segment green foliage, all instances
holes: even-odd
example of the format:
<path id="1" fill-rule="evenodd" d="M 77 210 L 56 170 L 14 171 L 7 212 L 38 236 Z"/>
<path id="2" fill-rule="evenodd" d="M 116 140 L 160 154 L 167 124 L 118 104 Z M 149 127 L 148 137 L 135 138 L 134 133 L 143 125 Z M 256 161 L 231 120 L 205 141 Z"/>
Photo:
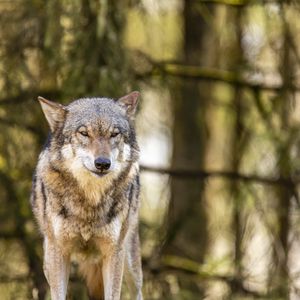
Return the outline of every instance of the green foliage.
<path id="1" fill-rule="evenodd" d="M 173 158 L 165 162 L 166 168 L 155 168 L 151 170 L 160 173 L 155 179 L 143 175 L 143 203 L 141 211 L 141 226 L 144 249 L 145 299 L 287 299 L 292 296 L 299 297 L 298 266 L 299 254 L 299 168 L 300 164 L 299 117 L 299 3 L 295 1 L 265 1 L 219 0 L 188 1 L 48 0 L 20 0 L 16 1 L 0 1 L 0 281 L 0 299 L 49 299 L 46 283 L 42 273 L 42 242 L 32 217 L 29 201 L 32 174 L 39 152 L 46 137 L 48 128 L 36 99 L 41 96 L 64 103 L 83 96 L 102 96 L 117 97 L 139 86 L 143 93 L 139 123 L 142 141 L 151 141 L 156 145 L 147 151 L 147 142 L 141 145 L 149 161 L 154 162 L 154 154 L 165 148 Z M 70 299 L 87 299 L 86 291 L 74 268 L 71 276 Z M 129 297 L 125 286 L 125 299 Z"/>

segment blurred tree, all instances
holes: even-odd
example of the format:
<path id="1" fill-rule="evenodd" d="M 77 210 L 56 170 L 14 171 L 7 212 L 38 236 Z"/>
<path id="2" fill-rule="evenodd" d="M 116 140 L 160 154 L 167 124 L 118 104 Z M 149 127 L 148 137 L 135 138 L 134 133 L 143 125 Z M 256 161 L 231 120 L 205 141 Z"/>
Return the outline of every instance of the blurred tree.
<path id="1" fill-rule="evenodd" d="M 300 238 L 299 229 L 298 171 L 300 167 L 299 116 L 299 28 L 298 23 L 299 1 L 190 0 L 162 1 L 74 0 L 29 0 L 7 1 L 0 1 L 0 279 L 0 299 L 46 299 L 47 287 L 42 270 L 42 256 L 40 236 L 36 230 L 29 205 L 30 179 L 41 146 L 45 139 L 48 129 L 38 104 L 32 100 L 39 95 L 65 103 L 77 97 L 107 95 L 117 98 L 133 85 L 142 84 L 146 98 L 157 95 L 154 85 L 163 91 L 161 95 L 171 95 L 173 122 L 171 168 L 155 171 L 170 174 L 171 178 L 170 190 L 171 194 L 164 227 L 159 229 L 154 215 L 149 235 L 144 234 L 145 262 L 151 261 L 155 253 L 151 250 L 158 242 L 153 240 L 162 230 L 166 232 L 161 259 L 158 265 L 145 264 L 145 295 L 145 299 L 225 299 L 284 299 L 300 297 L 298 257 Z M 86 299 L 85 289 L 77 279 L 75 266 L 70 285 L 70 299 Z M 157 103 L 165 100 L 162 96 L 145 109 L 146 118 L 158 115 Z M 125 22 L 131 22 L 128 40 L 136 52 L 128 52 L 124 40 Z M 181 57 L 175 62 L 159 60 L 174 56 L 178 47 L 182 50 Z M 152 132 L 170 132 L 159 125 Z M 151 185 L 151 193 L 160 189 Z M 157 209 L 161 210 L 162 205 L 158 200 Z M 221 170 L 212 171 L 212 166 Z M 149 198 L 159 196 L 154 193 Z"/>
<path id="2" fill-rule="evenodd" d="M 294 99 L 294 92 L 290 91 L 288 87 L 292 85 L 295 74 L 295 54 L 292 50 L 292 40 L 289 25 L 286 19 L 287 7 L 280 5 L 280 12 L 283 30 L 282 39 L 280 70 L 283 85 L 282 90 L 278 92 L 277 107 L 276 106 L 279 122 L 278 126 L 275 130 L 276 141 L 274 138 L 274 143 L 276 151 L 276 158 L 279 177 L 288 177 L 293 172 L 292 161 L 292 148 L 295 141 L 295 130 L 294 126 L 291 122 L 291 115 Z M 290 246 L 289 239 L 290 233 L 291 211 L 292 198 L 295 194 L 295 188 L 292 184 L 291 186 L 279 186 L 274 190 L 276 198 L 276 225 L 274 246 L 273 247 L 274 261 L 271 267 L 270 284 L 271 282 L 271 291 L 276 295 L 278 295 L 284 299 L 289 297 L 290 289 L 290 275 L 288 263 Z"/>
<path id="3" fill-rule="evenodd" d="M 203 169 L 205 160 L 206 146 L 206 142 L 209 137 L 207 132 L 206 115 L 206 108 L 207 104 L 210 100 L 210 85 L 193 79 L 176 79 L 172 92 L 174 121 L 173 130 L 173 145 L 172 168 L 190 170 Z M 188 257 L 199 262 L 203 262 L 207 243 L 207 223 L 205 203 L 203 190 L 204 188 L 204 182 L 199 182 L 199 179 L 187 178 L 172 178 L 171 187 L 171 196 L 168 214 L 167 223 L 168 233 L 165 246 L 165 253 Z M 212 44 L 214 40 L 214 34 L 213 25 L 209 20 L 213 19 L 214 9 L 212 5 L 202 6 L 201 4 L 191 0 L 185 0 L 183 16 L 184 20 L 183 43 L 183 63 L 186 65 L 197 65 L 205 67 L 209 67 L 214 66 L 215 60 L 215 49 L 212 49 Z"/>
<path id="4" fill-rule="evenodd" d="M 41 241 L 35 228 L 29 204 L 30 180 L 39 151 L 46 138 L 48 128 L 37 103 L 32 101 L 40 95 L 52 100 L 66 102 L 82 96 L 107 95 L 118 97 L 124 93 L 131 81 L 129 66 L 126 59 L 126 50 L 122 45 L 123 32 L 129 3 L 121 1 L 109 1 L 81 0 L 72 2 L 52 0 L 42 1 L 24 1 L 0 2 L 0 36 L 2 41 L 0 47 L 0 84 L 1 88 L 0 123 L 4 128 L 0 137 L 0 190 L 2 197 L 0 201 L 5 210 L 0 211 L 0 238 L 4 237 L 7 243 L 20 245 L 28 264 L 27 291 L 27 298 L 45 299 L 47 286 L 43 275 Z M 13 278 L 13 272 L 4 275 Z M 18 263 L 19 256 L 14 263 Z"/>
<path id="5" fill-rule="evenodd" d="M 243 285 L 243 273 L 242 261 L 244 253 L 243 249 L 244 243 L 245 225 L 246 223 L 244 211 L 243 195 L 242 188 L 239 182 L 233 181 L 230 185 L 229 191 L 232 193 L 233 205 L 233 218 L 232 227 L 234 234 L 234 257 L 235 279 L 235 284 L 231 286 L 233 295 L 236 292 L 240 292 Z M 241 161 L 244 156 L 244 152 L 248 142 L 247 133 L 245 132 L 244 123 L 245 106 L 243 103 L 243 89 L 236 85 L 232 100 L 234 125 L 233 125 L 231 141 L 232 141 L 230 159 L 230 163 L 233 172 L 238 173 L 240 172 Z M 242 69 L 245 64 L 245 61 L 243 55 L 242 41 L 243 35 L 243 8 L 238 9 L 234 9 L 231 15 L 235 20 L 235 36 L 236 40 L 233 51 L 235 54 L 231 59 L 232 65 L 236 72 L 239 78 L 242 76 Z"/>

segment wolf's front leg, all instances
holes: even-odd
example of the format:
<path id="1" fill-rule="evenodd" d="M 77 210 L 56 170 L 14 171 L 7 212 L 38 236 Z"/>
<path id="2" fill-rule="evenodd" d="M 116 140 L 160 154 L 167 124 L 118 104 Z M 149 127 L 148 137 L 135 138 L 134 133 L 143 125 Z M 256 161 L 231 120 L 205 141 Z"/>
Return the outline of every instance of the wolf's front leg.
<path id="1" fill-rule="evenodd" d="M 131 297 L 130 299 L 135 300 L 143 300 L 142 290 L 143 280 L 140 249 L 140 244 L 137 225 L 131 232 L 127 240 L 126 248 L 125 265 L 125 280 L 127 284 Z"/>
<path id="2" fill-rule="evenodd" d="M 118 247 L 106 255 L 103 260 L 103 265 L 102 269 L 104 285 L 105 300 L 120 300 L 122 281 L 124 265 L 124 259 L 125 253 L 123 247 L 121 248 Z"/>
<path id="3" fill-rule="evenodd" d="M 69 277 L 69 271 L 70 265 L 69 258 L 65 257 L 55 243 L 55 242 L 46 237 L 45 236 L 44 245 L 44 272 L 47 280 L 50 287 L 51 295 L 51 300 L 65 300 L 66 298 L 68 281 Z"/>

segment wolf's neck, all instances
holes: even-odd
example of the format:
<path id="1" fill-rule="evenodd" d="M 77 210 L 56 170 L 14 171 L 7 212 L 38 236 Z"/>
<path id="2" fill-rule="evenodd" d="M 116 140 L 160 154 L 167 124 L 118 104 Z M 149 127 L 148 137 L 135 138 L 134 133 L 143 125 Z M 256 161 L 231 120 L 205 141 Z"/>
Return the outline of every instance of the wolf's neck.
<path id="1" fill-rule="evenodd" d="M 73 174 L 73 175 L 78 183 L 78 184 L 86 198 L 92 205 L 96 205 L 100 203 L 105 196 L 107 196 L 113 184 L 114 180 L 113 176 L 109 174 L 99 178 L 89 172 L 83 172 L 79 174 Z"/>

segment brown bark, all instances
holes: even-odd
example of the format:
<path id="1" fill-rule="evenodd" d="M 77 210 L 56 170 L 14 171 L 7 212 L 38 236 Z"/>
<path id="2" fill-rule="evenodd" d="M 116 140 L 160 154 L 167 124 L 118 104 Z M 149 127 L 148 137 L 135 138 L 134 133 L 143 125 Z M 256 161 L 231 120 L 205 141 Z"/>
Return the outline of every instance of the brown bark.
<path id="1" fill-rule="evenodd" d="M 200 169 L 204 166 L 205 152 L 205 144 L 208 137 L 205 119 L 206 105 L 209 98 L 209 89 L 208 84 L 196 82 L 190 79 L 183 80 L 178 79 L 172 94 L 174 105 L 173 149 L 172 168 L 177 169 L 186 169 L 191 170 Z M 203 195 L 204 181 L 196 178 L 188 178 L 184 179 L 173 177 L 171 184 L 171 198 L 169 208 L 168 221 L 168 234 L 166 244 L 165 252 L 185 256 L 203 263 L 207 242 L 207 219 L 205 209 L 205 203 Z M 210 46 L 212 39 L 212 29 L 203 16 L 203 14 L 196 5 L 196 1 L 186 0 L 184 3 L 184 41 L 183 50 L 184 62 L 186 65 L 197 64 L 204 66 L 211 66 L 213 62 L 213 52 Z M 213 13 L 212 7 L 208 7 L 209 14 Z"/>

